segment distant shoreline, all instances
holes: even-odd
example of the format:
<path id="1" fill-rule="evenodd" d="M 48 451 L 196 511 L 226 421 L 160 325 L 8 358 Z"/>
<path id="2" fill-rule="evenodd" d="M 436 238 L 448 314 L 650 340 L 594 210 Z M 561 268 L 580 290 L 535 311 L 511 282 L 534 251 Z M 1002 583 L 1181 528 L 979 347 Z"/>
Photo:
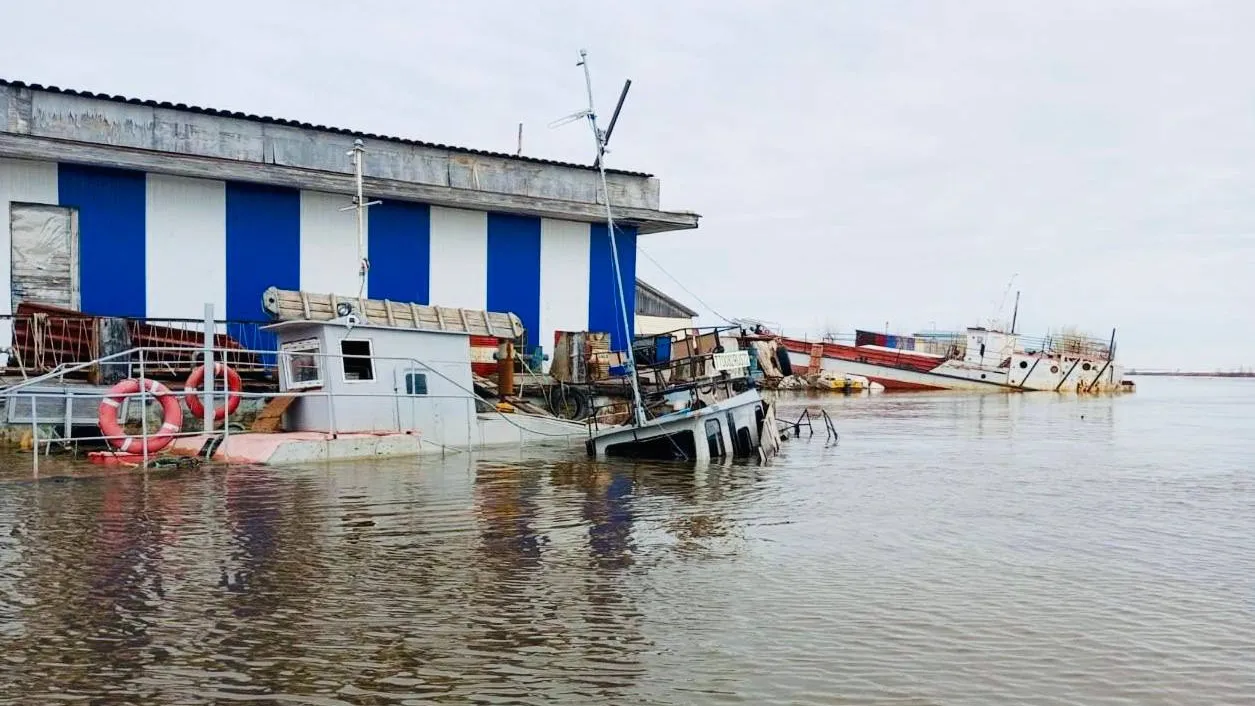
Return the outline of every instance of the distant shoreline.
<path id="1" fill-rule="evenodd" d="M 1128 376 L 1150 376 L 1173 377 L 1203 377 L 1226 378 L 1255 378 L 1255 371 L 1233 372 L 1192 372 L 1170 371 L 1143 371 L 1131 370 L 1124 373 Z"/>

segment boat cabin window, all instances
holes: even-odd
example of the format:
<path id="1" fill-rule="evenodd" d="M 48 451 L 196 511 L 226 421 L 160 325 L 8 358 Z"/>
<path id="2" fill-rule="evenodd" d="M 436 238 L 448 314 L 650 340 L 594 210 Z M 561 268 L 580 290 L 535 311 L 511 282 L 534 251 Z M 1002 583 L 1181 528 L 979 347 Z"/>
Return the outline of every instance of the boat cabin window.
<path id="1" fill-rule="evenodd" d="M 674 460 L 687 461 L 696 458 L 695 434 L 688 430 L 660 436 L 642 441 L 634 441 L 611 445 L 606 448 L 606 454 L 610 457 L 637 458 L 664 458 L 669 457 Z"/>
<path id="2" fill-rule="evenodd" d="M 373 363 L 370 340 L 345 340 L 340 342 L 344 375 L 345 381 L 368 381 L 374 379 Z"/>
<path id="3" fill-rule="evenodd" d="M 732 433 L 733 454 L 734 458 L 743 458 L 749 456 L 753 449 L 753 442 L 750 430 L 747 426 L 742 426 L 738 427 L 733 412 L 728 412 L 726 416 L 726 420 Z"/>
<path id="4" fill-rule="evenodd" d="M 303 389 L 317 387 L 323 385 L 320 361 L 321 356 L 320 345 L 316 338 L 283 344 L 282 348 L 283 360 L 286 366 L 286 371 L 289 389 Z"/>
<path id="5" fill-rule="evenodd" d="M 721 458 L 726 456 L 720 420 L 716 419 L 708 419 L 705 423 L 705 428 L 709 450 L 711 458 Z"/>
<path id="6" fill-rule="evenodd" d="M 427 378 L 427 373 L 408 371 L 405 376 L 405 387 L 407 395 L 428 395 Z"/>

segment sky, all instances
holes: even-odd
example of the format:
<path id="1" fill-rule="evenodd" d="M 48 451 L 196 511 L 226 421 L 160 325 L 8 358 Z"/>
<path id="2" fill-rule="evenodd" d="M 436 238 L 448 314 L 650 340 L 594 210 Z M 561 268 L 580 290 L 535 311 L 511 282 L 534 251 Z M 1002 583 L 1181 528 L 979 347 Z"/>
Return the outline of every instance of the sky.
<path id="1" fill-rule="evenodd" d="M 1120 359 L 1134 367 L 1201 369 L 1255 367 L 1255 45 L 1255 2 L 1186 0 L 1007 2 L 1003 0 L 715 1 L 639 0 L 629 3 L 479 0 L 475 2 L 278 0 L 189 3 L 1 1 L 0 75 L 8 79 L 261 114 L 480 149 L 514 152 L 519 121 L 526 155 L 591 163 L 588 131 L 581 123 L 550 129 L 549 123 L 586 106 L 577 52 L 587 48 L 600 110 L 607 115 L 626 77 L 634 83 L 611 142 L 607 166 L 649 172 L 660 178 L 663 208 L 701 213 L 699 229 L 642 237 L 638 275 L 704 313 L 703 324 L 741 316 L 772 322 L 788 333 L 951 330 L 1010 317 L 1016 290 L 1021 292 L 1017 329 L 1030 336 L 1074 326 L 1105 339 L 1116 328 Z"/>

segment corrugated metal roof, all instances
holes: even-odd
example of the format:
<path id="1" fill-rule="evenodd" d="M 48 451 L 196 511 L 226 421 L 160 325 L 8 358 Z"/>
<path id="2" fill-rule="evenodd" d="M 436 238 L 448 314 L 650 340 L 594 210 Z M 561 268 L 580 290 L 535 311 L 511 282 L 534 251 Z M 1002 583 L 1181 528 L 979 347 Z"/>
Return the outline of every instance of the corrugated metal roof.
<path id="1" fill-rule="evenodd" d="M 591 164 L 579 164 L 526 156 L 518 156 L 510 154 L 363 132 L 348 129 L 320 125 L 279 118 L 194 106 L 185 104 L 141 99 L 44 85 L 0 78 L 0 86 L 27 89 L 165 109 L 178 110 L 224 118 L 230 118 L 326 132 L 370 140 L 385 141 L 413 145 L 459 153 L 492 157 L 532 163 L 588 170 L 595 170 Z M 648 173 L 608 169 L 608 173 L 647 178 L 654 176 Z"/>
<path id="2" fill-rule="evenodd" d="M 636 282 L 636 286 L 638 295 L 637 300 L 636 313 L 639 314 L 680 318 L 690 318 L 698 316 L 697 312 L 653 286 L 638 278 Z"/>

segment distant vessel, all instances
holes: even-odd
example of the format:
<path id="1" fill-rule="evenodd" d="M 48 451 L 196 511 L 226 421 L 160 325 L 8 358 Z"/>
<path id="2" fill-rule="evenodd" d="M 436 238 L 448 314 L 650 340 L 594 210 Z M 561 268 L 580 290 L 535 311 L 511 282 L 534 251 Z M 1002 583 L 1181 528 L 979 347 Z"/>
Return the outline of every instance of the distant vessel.
<path id="1" fill-rule="evenodd" d="M 1124 381 L 1122 368 L 1114 362 L 1115 333 L 1108 342 L 1072 333 L 1032 340 L 1014 333 L 983 327 L 970 327 L 960 333 L 918 333 L 912 336 L 898 336 L 857 330 L 852 344 L 827 340 L 816 342 L 780 336 L 780 345 L 785 348 L 794 371 L 863 377 L 890 390 L 1009 390 L 1073 392 L 1079 393 L 1129 391 L 1133 383 Z"/>

